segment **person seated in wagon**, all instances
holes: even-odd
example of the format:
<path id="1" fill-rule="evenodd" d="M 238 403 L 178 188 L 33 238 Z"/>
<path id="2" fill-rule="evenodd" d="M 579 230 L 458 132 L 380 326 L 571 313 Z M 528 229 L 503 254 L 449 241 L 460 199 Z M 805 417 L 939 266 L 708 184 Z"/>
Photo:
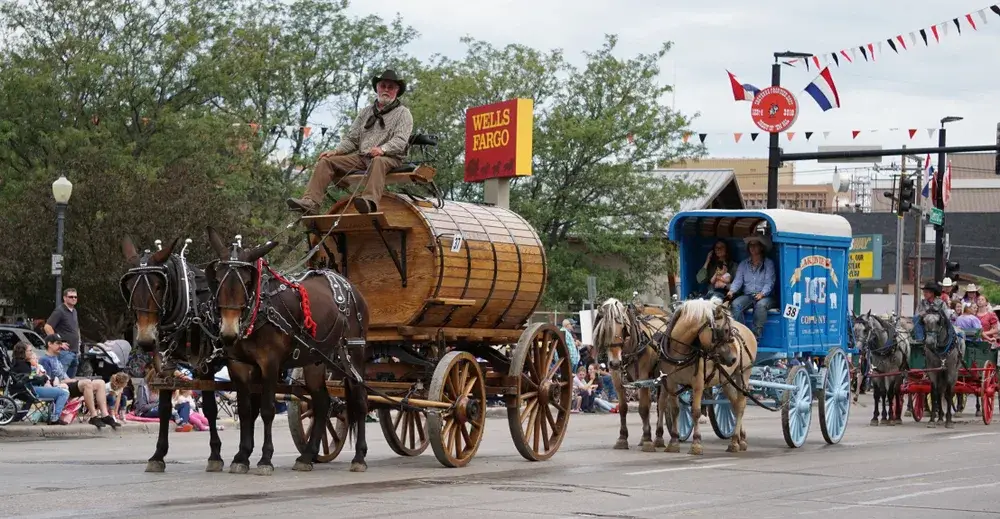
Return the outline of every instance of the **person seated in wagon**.
<path id="1" fill-rule="evenodd" d="M 922 298 L 918 304 L 913 319 L 913 328 L 912 332 L 913 338 L 917 341 L 924 341 L 924 329 L 922 317 L 928 313 L 935 312 L 943 314 L 951 321 L 952 311 L 941 298 L 942 294 L 942 290 L 940 284 L 929 280 L 922 288 Z M 959 329 L 959 333 L 964 340 L 964 334 Z"/>
<path id="2" fill-rule="evenodd" d="M 400 104 L 399 98 L 406 92 L 406 83 L 392 69 L 387 69 L 380 75 L 372 78 L 371 82 L 377 96 L 373 104 L 364 108 L 353 123 L 347 134 L 333 150 L 321 152 L 302 199 L 289 198 L 286 202 L 290 209 L 301 211 L 306 214 L 317 214 L 328 186 L 355 170 L 367 170 L 369 175 L 363 192 L 354 199 L 354 206 L 361 213 L 376 212 L 385 187 L 385 176 L 392 169 L 400 166 L 406 155 L 409 140 L 413 127 L 412 115 L 408 108 Z"/>
<path id="3" fill-rule="evenodd" d="M 748 258 L 740 262 L 726 298 L 732 300 L 731 308 L 733 316 L 742 322 L 742 316 L 748 308 L 753 308 L 753 333 L 759 341 L 766 323 L 768 310 L 776 306 L 772 296 L 775 285 L 775 267 L 773 261 L 763 255 L 770 246 L 769 240 L 765 236 L 758 234 L 753 234 L 743 239 L 750 254 Z"/>
<path id="4" fill-rule="evenodd" d="M 723 299 L 730 287 L 737 268 L 729 253 L 727 243 L 723 240 L 718 240 L 710 251 L 703 266 L 696 275 L 696 281 L 705 286 L 704 298 L 709 299 L 715 297 Z"/>

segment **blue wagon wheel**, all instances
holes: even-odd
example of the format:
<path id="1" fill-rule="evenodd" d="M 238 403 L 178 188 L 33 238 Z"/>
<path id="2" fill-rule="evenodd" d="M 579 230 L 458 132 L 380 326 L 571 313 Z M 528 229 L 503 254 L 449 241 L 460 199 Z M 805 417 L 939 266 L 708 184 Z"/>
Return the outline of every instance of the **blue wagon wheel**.
<path id="1" fill-rule="evenodd" d="M 811 423 L 812 412 L 812 396 L 813 390 L 811 378 L 804 366 L 799 365 L 791 368 L 788 372 L 786 383 L 794 387 L 784 391 L 782 410 L 782 430 L 787 445 L 792 448 L 797 448 L 802 446 L 807 438 Z"/>
<path id="2" fill-rule="evenodd" d="M 734 433 L 736 425 L 736 421 L 731 404 L 728 400 L 723 390 L 719 387 L 713 387 L 712 392 L 713 399 L 718 402 L 710 407 L 708 411 L 710 422 L 715 433 L 720 439 L 730 439 Z"/>
<path id="3" fill-rule="evenodd" d="M 822 393 L 818 395 L 818 410 L 822 435 L 827 443 L 832 444 L 839 443 L 845 433 L 850 412 L 850 391 L 851 385 L 850 366 L 845 353 L 840 347 L 833 347 L 828 353 L 824 362 L 825 369 L 822 378 Z"/>
<path id="4" fill-rule="evenodd" d="M 684 442 L 689 439 L 693 431 L 693 421 L 691 405 L 691 390 L 687 389 L 678 396 L 679 406 L 680 410 L 678 414 L 678 429 L 679 441 Z"/>

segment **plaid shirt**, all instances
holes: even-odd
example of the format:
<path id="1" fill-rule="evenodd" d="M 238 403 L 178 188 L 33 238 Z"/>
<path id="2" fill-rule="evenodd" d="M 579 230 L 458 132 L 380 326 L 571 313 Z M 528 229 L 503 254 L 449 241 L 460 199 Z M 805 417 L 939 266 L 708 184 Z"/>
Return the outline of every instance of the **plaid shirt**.
<path id="1" fill-rule="evenodd" d="M 388 113 L 383 115 L 385 129 L 378 121 L 369 129 L 365 129 L 365 124 L 373 113 L 374 103 L 361 110 L 345 137 L 335 148 L 334 152 L 339 155 L 355 152 L 364 153 L 374 147 L 380 147 L 386 156 L 403 159 L 406 154 L 408 143 L 413 127 L 413 121 L 411 113 L 407 107 L 400 105 Z"/>

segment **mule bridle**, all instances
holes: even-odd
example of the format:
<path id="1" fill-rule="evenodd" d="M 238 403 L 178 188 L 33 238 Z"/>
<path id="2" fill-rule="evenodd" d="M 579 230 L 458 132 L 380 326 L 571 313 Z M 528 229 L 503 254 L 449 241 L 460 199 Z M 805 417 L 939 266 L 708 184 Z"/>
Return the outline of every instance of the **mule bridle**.
<path id="1" fill-rule="evenodd" d="M 263 259 L 259 259 L 254 262 L 250 262 L 239 259 L 238 245 L 234 243 L 231 249 L 229 259 L 221 259 L 211 262 L 209 269 L 213 264 L 224 269 L 223 275 L 218 279 L 212 298 L 213 304 L 211 305 L 214 318 L 221 322 L 221 310 L 233 310 L 240 311 L 240 315 L 238 335 L 243 338 L 247 338 L 253 331 L 261 301 L 261 290 L 263 282 Z M 244 294 L 244 305 L 229 305 L 221 303 L 220 293 L 230 275 L 235 276 Z M 246 270 L 250 270 L 253 276 L 248 279 L 244 275 Z M 253 288 L 248 287 L 253 284 Z"/>

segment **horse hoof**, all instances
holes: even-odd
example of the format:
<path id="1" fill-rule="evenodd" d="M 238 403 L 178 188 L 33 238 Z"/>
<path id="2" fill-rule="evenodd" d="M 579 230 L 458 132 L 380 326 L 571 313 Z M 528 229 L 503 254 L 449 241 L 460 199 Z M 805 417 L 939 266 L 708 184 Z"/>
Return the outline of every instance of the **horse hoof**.
<path id="1" fill-rule="evenodd" d="M 879 421 L 876 419 L 872 419 L 870 423 L 870 426 L 877 426 L 879 425 Z"/>
<path id="2" fill-rule="evenodd" d="M 879 425 L 884 426 L 890 425 L 890 421 L 884 418 L 879 421 Z"/>
<path id="3" fill-rule="evenodd" d="M 748 447 L 748 446 L 747 442 L 743 441 L 740 441 L 739 444 L 740 451 L 747 451 Z"/>
<path id="4" fill-rule="evenodd" d="M 946 422 L 945 426 L 943 426 L 947 429 L 953 429 L 954 427 L 954 426 L 953 422 Z"/>
<path id="5" fill-rule="evenodd" d="M 621 450 L 627 450 L 630 448 L 626 439 L 618 439 L 614 446 L 614 449 Z"/>
<path id="6" fill-rule="evenodd" d="M 274 472 L 274 468 L 273 465 L 258 465 L 255 470 L 253 474 L 260 476 L 272 476 Z"/>
<path id="7" fill-rule="evenodd" d="M 350 466 L 350 472 L 366 472 L 367 468 L 367 464 L 364 462 L 352 462 Z"/>
<path id="8" fill-rule="evenodd" d="M 665 447 L 665 443 L 662 437 L 658 438 L 656 438 L 653 443 L 654 448 L 663 448 Z"/>
<path id="9" fill-rule="evenodd" d="M 145 472 L 156 473 L 161 473 L 165 472 L 165 462 L 161 460 L 159 461 L 153 460 L 147 462 Z"/>
<path id="10" fill-rule="evenodd" d="M 230 474 L 247 474 L 249 471 L 249 464 L 244 463 L 233 462 L 235 463 L 231 463 L 230 470 Z"/>
<path id="11" fill-rule="evenodd" d="M 976 411 L 975 413 L 975 417 L 982 417 L 982 412 L 980 411 Z"/>
<path id="12" fill-rule="evenodd" d="M 964 416 L 963 415 L 963 413 L 961 412 L 956 412 L 952 415 L 957 418 Z"/>
<path id="13" fill-rule="evenodd" d="M 691 447 L 689 451 L 689 454 L 694 455 L 702 455 L 703 453 L 703 448 L 701 444 L 699 443 L 692 443 Z"/>
<path id="14" fill-rule="evenodd" d="M 669 453 L 680 453 L 680 443 L 675 440 L 671 440 L 667 445 L 664 452 Z"/>
<path id="15" fill-rule="evenodd" d="M 733 453 L 740 452 L 740 448 L 738 444 L 730 443 L 727 447 L 726 452 Z"/>
<path id="16" fill-rule="evenodd" d="M 901 426 L 903 422 L 902 421 L 901 419 L 897 419 L 895 420 L 894 421 L 894 425 Z"/>
<path id="17" fill-rule="evenodd" d="M 209 460 L 206 468 L 206 472 L 222 472 L 224 468 L 224 461 L 220 460 Z"/>
<path id="18" fill-rule="evenodd" d="M 934 422 L 929 422 L 926 427 L 929 428 L 937 428 L 937 424 Z"/>
<path id="19" fill-rule="evenodd" d="M 641 445 L 641 451 L 644 452 L 656 452 L 656 449 L 652 441 L 644 441 Z"/>
<path id="20" fill-rule="evenodd" d="M 296 461 L 292 469 L 292 470 L 296 471 L 300 471 L 307 472 L 313 470 L 313 463 L 307 463 L 300 461 Z"/>
<path id="21" fill-rule="evenodd" d="M 903 415 L 905 417 L 910 417 L 912 416 L 912 412 L 910 410 L 906 410 Z"/>

